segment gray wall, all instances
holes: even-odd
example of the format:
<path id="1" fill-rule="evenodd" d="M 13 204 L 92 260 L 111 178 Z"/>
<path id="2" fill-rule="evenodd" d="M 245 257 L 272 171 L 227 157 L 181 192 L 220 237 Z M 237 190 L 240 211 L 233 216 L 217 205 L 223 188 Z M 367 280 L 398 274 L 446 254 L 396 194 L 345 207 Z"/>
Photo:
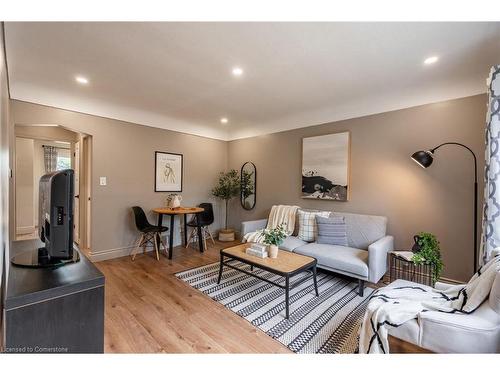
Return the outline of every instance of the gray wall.
<path id="1" fill-rule="evenodd" d="M 216 220 L 213 229 L 219 228 L 222 216 L 221 204 L 212 198 L 210 192 L 219 172 L 227 168 L 227 142 L 165 130 L 44 106 L 12 100 L 11 105 L 12 122 L 17 125 L 23 125 L 40 123 L 49 124 L 57 124 L 71 130 L 92 135 L 92 238 L 91 256 L 94 261 L 128 254 L 137 238 L 130 207 L 134 205 L 141 205 L 147 212 L 155 207 L 164 206 L 167 193 L 154 193 L 154 151 L 161 151 L 179 153 L 184 155 L 183 205 L 195 205 L 206 201 L 214 203 Z M 107 176 L 107 186 L 99 186 L 99 176 Z M 175 244 L 180 244 L 179 225 L 176 225 Z M 150 213 L 150 221 L 156 221 L 156 216 Z"/>
<path id="2" fill-rule="evenodd" d="M 480 198 L 483 190 L 482 175 L 484 168 L 484 125 L 487 101 L 485 94 L 460 99 L 288 131 L 229 142 L 229 167 L 239 169 L 244 162 L 251 161 L 256 164 L 258 180 L 256 207 L 251 211 L 244 211 L 236 200 L 231 203 L 230 222 L 237 229 L 241 221 L 267 217 L 272 204 L 296 204 L 302 207 L 382 215 L 388 216 L 389 222 L 388 232 L 395 236 L 395 246 L 399 249 L 406 249 L 412 244 L 412 235 L 422 230 L 435 233 L 440 241 L 445 265 L 444 276 L 457 280 L 466 280 L 471 276 L 473 267 L 472 224 L 473 165 L 471 156 L 466 150 L 455 147 L 442 148 L 437 151 L 434 164 L 426 170 L 422 169 L 409 158 L 415 150 L 427 149 L 446 141 L 463 142 L 474 150 L 479 160 Z M 349 202 L 312 201 L 300 198 L 301 182 L 301 138 L 306 137 L 343 131 L 351 131 L 351 198 Z"/>

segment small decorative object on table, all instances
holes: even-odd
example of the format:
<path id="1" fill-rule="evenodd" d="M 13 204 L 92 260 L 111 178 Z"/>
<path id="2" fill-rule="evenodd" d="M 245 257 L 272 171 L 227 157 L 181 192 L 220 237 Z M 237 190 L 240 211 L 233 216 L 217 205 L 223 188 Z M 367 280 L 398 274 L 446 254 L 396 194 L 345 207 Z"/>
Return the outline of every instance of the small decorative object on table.
<path id="1" fill-rule="evenodd" d="M 432 233 L 421 232 L 413 238 L 415 242 L 411 251 L 395 251 L 391 252 L 390 261 L 390 280 L 391 282 L 397 279 L 402 279 L 428 285 L 433 286 L 440 276 L 442 272 L 443 266 L 440 253 L 439 243 L 437 239 Z"/>
<path id="2" fill-rule="evenodd" d="M 268 252 L 265 245 L 256 243 L 254 243 L 248 248 L 246 248 L 246 254 L 252 255 L 260 258 L 264 258 L 268 257 Z"/>
<path id="3" fill-rule="evenodd" d="M 286 230 L 286 224 L 282 223 L 273 229 L 265 229 L 262 231 L 263 239 L 264 244 L 269 245 L 269 249 L 268 253 L 270 258 L 277 258 L 278 254 L 278 247 L 282 244 L 284 239 L 287 237 Z"/>
<path id="4" fill-rule="evenodd" d="M 178 194 L 169 194 L 167 197 L 167 207 L 172 208 L 172 209 L 180 207 L 182 199 L 182 196 Z"/>

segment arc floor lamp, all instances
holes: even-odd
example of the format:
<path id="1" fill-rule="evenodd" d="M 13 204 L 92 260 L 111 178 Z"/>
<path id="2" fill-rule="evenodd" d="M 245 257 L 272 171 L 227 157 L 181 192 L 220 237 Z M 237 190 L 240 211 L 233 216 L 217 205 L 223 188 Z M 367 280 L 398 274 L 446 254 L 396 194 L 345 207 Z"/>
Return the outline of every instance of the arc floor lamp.
<path id="1" fill-rule="evenodd" d="M 441 147 L 447 145 L 454 145 L 462 147 L 468 150 L 472 154 L 474 163 L 474 215 L 473 230 L 474 252 L 474 272 L 478 271 L 477 270 L 478 256 L 477 233 L 477 226 L 478 194 L 477 171 L 477 161 L 475 153 L 471 149 L 465 145 L 460 143 L 454 142 L 446 142 L 426 151 L 418 151 L 414 153 L 411 157 L 419 165 L 424 168 L 428 168 L 432 163 L 434 159 L 434 152 Z"/>

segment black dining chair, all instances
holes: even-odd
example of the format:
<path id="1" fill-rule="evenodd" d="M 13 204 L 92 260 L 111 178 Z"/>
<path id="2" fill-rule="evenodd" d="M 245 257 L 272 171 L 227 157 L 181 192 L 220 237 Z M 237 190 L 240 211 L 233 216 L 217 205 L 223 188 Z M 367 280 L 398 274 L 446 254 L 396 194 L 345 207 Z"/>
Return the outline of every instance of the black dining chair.
<path id="1" fill-rule="evenodd" d="M 202 229 L 202 234 L 204 243 L 204 247 L 206 250 L 206 239 L 208 235 L 215 246 L 215 242 L 211 233 L 209 229 L 209 226 L 214 223 L 214 218 L 213 205 L 210 203 L 202 203 L 197 206 L 205 210 L 199 214 L 200 221 L 200 225 Z M 186 225 L 192 229 L 186 242 L 186 249 L 192 240 L 196 237 L 198 223 L 197 222 L 197 216 L 195 215 Z"/>
<path id="2" fill-rule="evenodd" d="M 132 208 L 134 215 L 136 228 L 141 234 L 136 246 L 133 250 L 131 254 L 133 261 L 139 249 L 142 245 L 143 249 L 143 253 L 145 253 L 147 245 L 150 244 L 155 248 L 157 261 L 159 259 L 159 254 L 158 243 L 156 239 L 158 238 L 160 243 L 162 244 L 166 253 L 167 253 L 167 248 L 161 237 L 161 233 L 167 231 L 169 227 L 161 226 L 161 227 L 150 224 L 143 209 L 137 205 Z"/>

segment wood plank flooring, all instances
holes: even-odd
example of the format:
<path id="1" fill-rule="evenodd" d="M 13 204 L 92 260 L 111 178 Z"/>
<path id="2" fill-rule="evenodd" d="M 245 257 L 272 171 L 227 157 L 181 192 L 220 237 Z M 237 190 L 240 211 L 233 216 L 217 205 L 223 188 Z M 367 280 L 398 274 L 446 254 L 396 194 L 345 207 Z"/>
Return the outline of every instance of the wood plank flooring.
<path id="1" fill-rule="evenodd" d="M 176 278 L 174 274 L 180 271 L 219 261 L 219 250 L 234 243 L 217 242 L 215 246 L 210 246 L 202 255 L 197 249 L 178 247 L 174 249 L 173 259 L 169 261 L 163 253 L 159 262 L 154 258 L 153 253 L 139 254 L 133 262 L 129 256 L 96 263 L 96 266 L 106 275 L 105 320 L 105 352 L 130 353 L 154 353 L 158 352 L 175 353 L 292 353 L 289 349 L 271 338 L 242 318 Z"/>
<path id="2" fill-rule="evenodd" d="M 112 353 L 292 353 L 289 349 L 243 319 L 202 293 L 192 288 L 175 277 L 175 273 L 219 261 L 219 249 L 239 243 L 216 242 L 216 246 L 208 244 L 208 248 L 202 255 L 195 247 L 178 247 L 174 249 L 173 260 L 168 260 L 163 252 L 158 262 L 154 257 L 154 252 L 138 255 L 133 262 L 129 256 L 96 263 L 97 267 L 103 272 L 106 278 L 105 315 L 105 352 Z M 397 352 L 406 352 L 404 344 Z M 408 347 L 409 352 L 414 351 Z"/>

